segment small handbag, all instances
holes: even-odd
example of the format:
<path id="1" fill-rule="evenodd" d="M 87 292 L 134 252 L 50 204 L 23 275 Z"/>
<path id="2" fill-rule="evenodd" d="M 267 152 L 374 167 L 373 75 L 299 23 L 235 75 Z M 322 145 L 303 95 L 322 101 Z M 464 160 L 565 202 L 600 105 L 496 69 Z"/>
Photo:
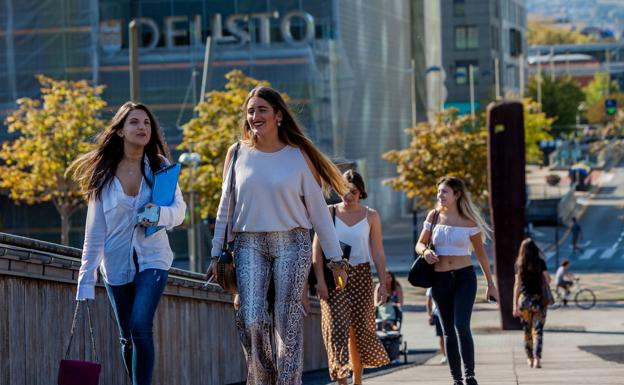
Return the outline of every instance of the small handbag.
<path id="1" fill-rule="evenodd" d="M 411 285 L 416 287 L 429 288 L 433 286 L 434 276 L 434 269 L 433 264 L 429 264 L 424 257 L 424 255 L 419 255 L 410 268 L 408 275 L 408 280 Z M 434 213 L 432 226 L 431 228 L 431 232 L 427 246 L 428 249 L 434 250 L 432 239 L 433 235 L 433 231 L 437 223 L 439 215 L 437 209 Z"/>
<path id="2" fill-rule="evenodd" d="M 325 253 L 323 253 L 323 275 L 325 278 L 325 283 L 327 284 L 327 288 L 332 289 L 336 289 L 336 281 L 334 281 L 334 274 L 328 266 L 327 266 L 331 261 L 325 257 Z M 340 247 L 342 250 L 342 258 L 348 260 L 351 255 L 351 245 L 348 245 L 340 240 Z M 334 228 L 336 225 L 336 206 L 332 206 L 332 220 L 334 223 Z"/>
<path id="3" fill-rule="evenodd" d="M 327 259 L 323 251 L 322 255 L 323 257 L 323 272 L 326 284 L 329 289 L 336 289 L 336 284 L 334 279 L 332 270 L 327 266 L 331 261 Z M 349 260 L 352 246 L 340 241 L 339 241 L 342 251 L 343 259 Z M 314 274 L 310 274 L 310 286 L 316 285 L 316 278 Z M 332 219 L 335 227 L 336 210 L 335 206 L 332 206 Z"/>
<path id="4" fill-rule="evenodd" d="M 542 293 L 542 305 L 545 309 L 548 305 L 549 306 L 554 304 L 554 299 L 550 286 L 544 277 L 542 275 L 542 283 L 541 287 Z"/>
<path id="5" fill-rule="evenodd" d="M 58 375 L 58 385 L 98 385 L 101 368 L 101 364 L 97 363 L 98 359 L 96 354 L 94 337 L 89 305 L 87 301 L 87 316 L 89 325 L 89 329 L 93 355 L 95 362 L 68 359 L 76 325 L 78 311 L 82 301 L 77 301 L 76 307 L 73 318 L 69 342 L 64 359 L 60 363 Z"/>
<path id="6" fill-rule="evenodd" d="M 227 219 L 225 229 L 225 233 L 222 250 L 217 262 L 217 282 L 223 290 L 231 294 L 237 294 L 238 292 L 236 273 L 235 269 L 233 245 L 232 242 L 228 242 L 228 230 L 230 219 L 231 200 L 233 199 L 234 169 L 238 154 L 240 143 L 237 143 L 234 154 L 230 171 L 229 189 L 230 199 L 228 203 Z"/>

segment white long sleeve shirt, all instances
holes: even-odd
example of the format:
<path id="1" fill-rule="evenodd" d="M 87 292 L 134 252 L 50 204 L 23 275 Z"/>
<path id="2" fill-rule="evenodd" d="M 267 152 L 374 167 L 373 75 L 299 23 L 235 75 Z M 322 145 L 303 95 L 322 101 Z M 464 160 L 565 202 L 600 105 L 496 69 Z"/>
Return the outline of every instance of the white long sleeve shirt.
<path id="1" fill-rule="evenodd" d="M 226 223 L 231 230 L 228 234 L 228 241 L 232 240 L 232 232 L 266 232 L 289 231 L 296 228 L 314 229 L 318 236 L 323 250 L 328 259 L 341 260 L 342 252 L 331 217 L 320 186 L 309 167 L 300 149 L 291 145 L 273 153 L 264 153 L 241 142 L 238 152 L 238 157 L 235 167 L 234 196 L 231 196 L 229 188 L 230 172 L 229 167 L 222 185 L 222 193 L 217 215 L 211 256 L 219 256 L 224 242 Z"/>
<path id="2" fill-rule="evenodd" d="M 98 266 L 106 282 L 111 285 L 122 285 L 133 281 L 136 271 L 133 259 L 133 249 L 137 253 L 139 272 L 151 268 L 167 270 L 171 267 L 173 256 L 166 231 L 160 230 L 150 236 L 145 237 L 145 228 L 136 225 L 137 211 L 151 201 L 151 189 L 143 177 L 138 195 L 133 197 L 126 195 L 119 180 L 115 177 L 103 188 L 100 198 L 89 200 L 81 265 L 78 278 L 77 299 L 93 299 L 95 295 L 95 287 Z M 178 185 L 173 204 L 167 207 L 161 206 L 158 226 L 164 226 L 168 230 L 183 223 L 186 207 L 181 191 Z M 151 179 L 152 175 L 147 164 L 146 171 L 147 177 Z"/>

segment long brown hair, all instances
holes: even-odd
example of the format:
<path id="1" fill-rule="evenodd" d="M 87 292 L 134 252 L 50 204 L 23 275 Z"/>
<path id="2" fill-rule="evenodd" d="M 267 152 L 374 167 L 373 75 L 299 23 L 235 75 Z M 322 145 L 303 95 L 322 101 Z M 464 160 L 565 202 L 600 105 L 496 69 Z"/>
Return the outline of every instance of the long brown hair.
<path id="1" fill-rule="evenodd" d="M 520 245 L 518 256 L 516 262 L 516 273 L 523 277 L 525 273 L 534 274 L 540 272 L 543 259 L 542 252 L 532 238 L 525 238 Z"/>
<path id="2" fill-rule="evenodd" d="M 257 97 L 261 98 L 271 105 L 275 113 L 281 110 L 282 116 L 281 124 L 278 128 L 278 138 L 285 144 L 299 148 L 305 152 L 320 175 L 323 189 L 326 195 L 329 195 L 332 187 L 339 195 L 345 195 L 348 189 L 346 182 L 339 170 L 328 157 L 321 152 L 304 133 L 300 125 L 296 120 L 279 92 L 270 87 L 258 86 L 251 90 L 246 99 L 243 105 L 243 120 L 241 126 L 241 134 L 243 141 L 252 146 L 256 145 L 257 139 L 253 133 L 246 118 L 246 111 L 249 100 L 253 97 Z"/>
<path id="3" fill-rule="evenodd" d="M 151 130 L 151 137 L 144 149 L 144 155 L 148 158 L 150 169 L 156 171 L 161 167 L 163 157 L 170 158 L 168 148 L 163 138 L 162 131 L 154 116 L 146 106 L 140 103 L 126 102 L 118 110 L 105 130 L 98 135 L 96 148 L 76 159 L 67 169 L 66 174 L 72 173 L 82 192 L 87 200 L 100 198 L 102 190 L 112 179 L 124 153 L 124 142 L 118 133 L 123 127 L 130 112 L 134 110 L 141 110 L 145 112 L 150 120 Z M 141 171 L 147 183 L 151 186 L 151 181 L 147 178 L 144 163 L 141 163 Z"/>
<path id="4" fill-rule="evenodd" d="M 459 215 L 476 223 L 482 234 L 483 242 L 490 237 L 491 229 L 481 215 L 479 210 L 472 200 L 464 182 L 460 178 L 449 176 L 441 177 L 437 184 L 438 187 L 443 184 L 447 185 L 454 193 L 458 195 L 457 202 L 457 207 Z"/>

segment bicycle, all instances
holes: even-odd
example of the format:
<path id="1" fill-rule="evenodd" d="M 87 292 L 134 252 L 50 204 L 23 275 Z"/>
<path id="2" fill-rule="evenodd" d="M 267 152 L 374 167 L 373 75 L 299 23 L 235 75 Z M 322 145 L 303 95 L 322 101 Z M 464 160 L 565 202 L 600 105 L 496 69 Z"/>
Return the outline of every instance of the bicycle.
<path id="1" fill-rule="evenodd" d="M 576 277 L 578 278 L 574 278 L 574 290 L 572 290 L 568 296 L 568 298 L 573 298 L 576 306 L 582 309 L 588 310 L 595 306 L 596 302 L 596 297 L 594 293 L 591 289 L 582 287 L 580 284 L 580 278 Z M 556 287 L 552 291 L 554 298 L 554 304 L 549 306 L 550 309 L 556 309 L 564 305 L 564 299 L 563 294 L 559 291 L 560 287 Z"/>

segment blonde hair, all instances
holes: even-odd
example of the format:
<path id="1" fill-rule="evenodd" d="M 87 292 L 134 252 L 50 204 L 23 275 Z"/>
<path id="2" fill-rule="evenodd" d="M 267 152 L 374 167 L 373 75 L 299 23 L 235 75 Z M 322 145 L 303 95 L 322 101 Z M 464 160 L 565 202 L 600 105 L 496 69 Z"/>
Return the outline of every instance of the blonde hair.
<path id="1" fill-rule="evenodd" d="M 252 97 L 257 97 L 261 98 L 271 105 L 275 113 L 281 111 L 282 115 L 282 119 L 278 129 L 278 136 L 280 140 L 288 145 L 300 148 L 307 155 L 319 174 L 323 190 L 326 196 L 329 196 L 332 188 L 341 196 L 347 193 L 348 187 L 345 179 L 339 170 L 330 159 L 321 152 L 305 134 L 299 124 L 296 120 L 278 91 L 270 87 L 258 86 L 251 90 L 246 99 L 243 105 L 243 120 L 241 126 L 241 134 L 243 141 L 253 146 L 256 146 L 257 138 L 253 133 L 245 116 L 248 103 Z"/>
<path id="2" fill-rule="evenodd" d="M 457 204 L 458 211 L 461 216 L 476 223 L 480 230 L 482 235 L 482 239 L 484 242 L 491 237 L 492 230 L 486 222 L 481 214 L 479 209 L 473 202 L 464 182 L 460 178 L 448 176 L 440 178 L 437 184 L 438 187 L 443 184 L 447 185 L 454 193 L 458 195 Z"/>

